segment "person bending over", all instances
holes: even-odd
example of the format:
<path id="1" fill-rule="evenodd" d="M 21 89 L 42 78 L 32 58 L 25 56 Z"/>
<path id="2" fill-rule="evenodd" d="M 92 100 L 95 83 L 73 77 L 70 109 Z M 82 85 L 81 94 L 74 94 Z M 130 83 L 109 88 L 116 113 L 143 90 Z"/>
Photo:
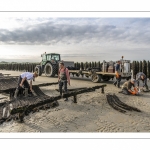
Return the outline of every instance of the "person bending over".
<path id="1" fill-rule="evenodd" d="M 146 90 L 149 90 L 147 83 L 147 79 L 146 75 L 142 72 L 140 72 L 136 74 L 137 86 L 139 88 L 140 79 L 143 83 L 143 88 L 146 87 Z"/>
<path id="2" fill-rule="evenodd" d="M 38 78 L 38 73 L 36 72 L 32 73 L 28 72 L 25 72 L 21 74 L 18 79 L 18 87 L 16 89 L 14 96 L 14 98 L 17 98 L 18 93 L 21 88 L 25 88 L 25 93 L 28 93 L 28 91 L 32 92 L 32 79 L 34 81 L 37 76 Z M 30 80 L 30 84 L 29 85 L 28 80 Z M 27 96 L 26 94 L 25 96 Z"/>
<path id="3" fill-rule="evenodd" d="M 136 80 L 134 79 L 130 79 L 132 80 L 127 81 L 122 85 L 122 89 L 121 93 L 128 95 L 138 95 L 139 94 L 137 88 L 136 89 L 135 84 Z"/>

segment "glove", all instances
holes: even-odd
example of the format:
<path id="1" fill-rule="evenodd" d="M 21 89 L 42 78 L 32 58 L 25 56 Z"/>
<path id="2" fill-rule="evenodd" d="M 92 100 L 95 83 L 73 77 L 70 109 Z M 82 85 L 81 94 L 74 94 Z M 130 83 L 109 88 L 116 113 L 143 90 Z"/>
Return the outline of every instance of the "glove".
<path id="1" fill-rule="evenodd" d="M 134 89 L 137 94 L 138 92 L 138 90 L 135 86 Z"/>
<path id="2" fill-rule="evenodd" d="M 137 92 L 134 91 L 130 92 L 132 95 L 136 95 L 136 93 Z"/>
<path id="3" fill-rule="evenodd" d="M 116 78 L 119 78 L 119 75 L 117 71 L 116 74 Z"/>

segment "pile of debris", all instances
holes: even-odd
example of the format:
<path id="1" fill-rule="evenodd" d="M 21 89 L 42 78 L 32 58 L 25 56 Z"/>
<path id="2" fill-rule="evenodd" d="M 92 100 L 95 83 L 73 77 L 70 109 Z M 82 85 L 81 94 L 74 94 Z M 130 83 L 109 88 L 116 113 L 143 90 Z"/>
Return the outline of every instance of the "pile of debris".
<path id="1" fill-rule="evenodd" d="M 7 92 L 5 93 L 10 93 L 10 101 L 0 103 L 0 123 L 2 123 L 6 121 L 15 120 L 19 120 L 20 122 L 24 122 L 23 121 L 24 116 L 29 114 L 31 112 L 35 112 L 40 110 L 41 109 L 46 109 L 58 106 L 59 105 L 57 101 L 58 99 L 59 101 L 62 97 L 61 95 L 57 96 L 51 97 L 43 93 L 40 88 L 42 86 L 46 86 L 55 84 L 59 84 L 55 82 L 53 83 L 46 83 L 37 85 L 33 85 L 33 92 L 34 90 L 32 97 L 30 97 L 20 96 L 16 99 L 12 97 L 14 91 L 17 84 L 17 80 L 14 78 L 2 78 L 0 81 L 1 86 L 0 91 L 2 93 Z M 83 88 L 72 90 L 74 91 L 69 91 L 67 94 L 63 94 L 63 98 L 74 96 L 74 103 L 77 103 L 77 95 L 80 94 L 87 92 L 92 92 L 96 90 L 97 89 L 101 88 L 101 92 L 104 93 L 104 87 L 107 85 L 99 85 L 101 86 L 96 86 L 89 88 Z"/>
<path id="2" fill-rule="evenodd" d="M 141 112 L 141 110 L 139 110 L 139 109 L 128 105 L 119 100 L 119 99 L 115 94 L 111 95 L 112 94 L 107 94 L 106 96 L 108 104 L 113 108 L 118 111 L 122 113 L 126 113 L 128 111 L 132 111 Z"/>

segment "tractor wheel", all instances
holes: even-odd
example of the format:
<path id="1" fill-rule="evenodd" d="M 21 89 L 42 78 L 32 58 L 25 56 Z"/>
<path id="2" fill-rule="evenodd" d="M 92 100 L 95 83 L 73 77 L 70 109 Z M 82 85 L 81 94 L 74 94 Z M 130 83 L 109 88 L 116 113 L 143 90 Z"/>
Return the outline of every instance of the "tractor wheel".
<path id="1" fill-rule="evenodd" d="M 110 77 L 108 76 L 104 76 L 102 77 L 103 81 L 109 81 L 110 79 Z"/>
<path id="2" fill-rule="evenodd" d="M 36 65 L 35 70 L 38 74 L 40 77 L 42 75 L 42 71 L 41 66 L 37 66 Z"/>
<path id="3" fill-rule="evenodd" d="M 49 77 L 54 77 L 55 75 L 55 73 L 56 75 L 58 71 L 56 63 L 55 65 L 50 64 L 52 63 L 47 63 L 45 66 L 45 75 Z"/>
<path id="4" fill-rule="evenodd" d="M 101 82 L 101 75 L 96 74 L 92 74 L 91 78 L 92 82 L 96 83 Z"/>

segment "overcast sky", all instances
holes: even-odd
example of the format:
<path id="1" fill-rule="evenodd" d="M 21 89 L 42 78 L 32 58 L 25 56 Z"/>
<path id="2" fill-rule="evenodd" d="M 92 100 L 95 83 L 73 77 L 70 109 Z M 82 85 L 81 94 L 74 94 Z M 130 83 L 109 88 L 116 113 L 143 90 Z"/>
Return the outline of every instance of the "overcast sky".
<path id="1" fill-rule="evenodd" d="M 44 52 L 48 53 L 53 52 L 60 53 L 63 60 L 86 61 L 92 61 L 115 60 L 120 59 L 122 55 L 125 56 L 125 59 L 134 60 L 144 60 L 142 59 L 150 60 L 150 18 L 1 18 L 0 25 L 0 51 L 1 49 L 0 61 L 27 61 L 31 62 L 35 61 L 37 62 L 41 60 L 40 55 Z"/>

